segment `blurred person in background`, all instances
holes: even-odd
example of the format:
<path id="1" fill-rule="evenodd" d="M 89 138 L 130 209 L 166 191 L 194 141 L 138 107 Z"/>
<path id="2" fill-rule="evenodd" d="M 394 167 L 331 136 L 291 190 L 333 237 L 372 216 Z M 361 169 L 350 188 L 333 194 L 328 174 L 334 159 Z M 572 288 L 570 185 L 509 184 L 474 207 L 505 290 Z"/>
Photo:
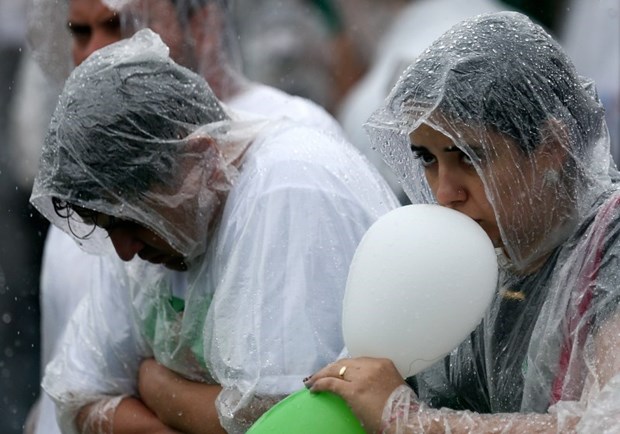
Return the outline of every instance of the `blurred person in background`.
<path id="1" fill-rule="evenodd" d="M 380 2 L 369 0 L 289 0 L 285 2 L 278 0 L 236 0 L 235 15 L 238 24 L 245 73 L 248 77 L 282 89 L 292 94 L 304 96 L 320 104 L 332 113 L 336 111 L 342 99 L 366 71 L 381 37 L 400 8 L 406 4 L 407 0 L 387 0 Z"/>
<path id="2" fill-rule="evenodd" d="M 414 59 L 433 41 L 453 25 L 465 18 L 485 12 L 494 12 L 506 9 L 505 5 L 496 0 L 414 0 L 407 2 L 403 2 L 402 9 L 395 15 L 389 29 L 381 39 L 375 51 L 370 69 L 345 97 L 338 111 L 337 117 L 341 123 L 350 141 L 362 151 L 366 156 L 379 170 L 402 202 L 407 203 L 407 198 L 395 175 L 384 162 L 380 154 L 371 147 L 369 138 L 364 130 L 363 125 L 375 109 L 380 106 L 404 68 Z"/>
<path id="3" fill-rule="evenodd" d="M 10 132 L 11 128 L 10 109 L 16 98 L 15 90 L 17 69 L 26 44 L 25 37 L 26 10 L 24 2 L 13 0 L 0 0 L 0 298 L 0 432 L 8 434 L 20 433 L 27 413 L 38 392 L 39 372 L 39 324 L 38 287 L 39 259 L 43 242 L 42 234 L 47 226 L 28 203 L 29 189 L 24 189 L 17 181 L 16 160 L 10 155 L 11 141 Z"/>
<path id="4" fill-rule="evenodd" d="M 566 3 L 565 13 L 561 15 L 562 19 L 558 26 L 558 34 L 567 52 L 572 58 L 578 71 L 585 76 L 592 77 L 596 82 L 600 98 L 606 110 L 606 119 L 610 131 L 611 145 L 611 151 L 616 164 L 620 164 L 620 3 L 616 0 L 600 0 L 589 2 L 571 0 Z"/>
<path id="5" fill-rule="evenodd" d="M 333 108 L 335 97 L 332 67 L 335 57 L 330 45 L 334 34 L 338 32 L 339 20 L 333 9 L 328 9 L 324 12 L 309 0 L 291 0 L 284 2 L 277 0 L 236 0 L 235 5 L 235 18 L 238 25 L 244 72 L 248 78 L 282 89 L 288 93 L 308 98 L 327 108 Z"/>

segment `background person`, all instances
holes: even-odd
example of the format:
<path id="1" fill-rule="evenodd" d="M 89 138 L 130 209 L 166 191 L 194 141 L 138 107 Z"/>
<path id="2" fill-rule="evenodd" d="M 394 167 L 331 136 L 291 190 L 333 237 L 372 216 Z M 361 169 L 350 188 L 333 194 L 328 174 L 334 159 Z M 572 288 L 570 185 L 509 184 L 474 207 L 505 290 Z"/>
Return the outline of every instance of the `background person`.
<path id="1" fill-rule="evenodd" d="M 292 96 L 274 88 L 245 79 L 240 71 L 240 57 L 229 2 L 225 0 L 180 0 L 173 2 L 166 0 L 120 2 L 112 0 L 71 0 L 65 1 L 33 0 L 30 18 L 33 55 L 50 77 L 57 81 L 63 81 L 72 65 L 78 65 L 96 50 L 130 35 L 138 29 L 148 27 L 157 30 L 172 46 L 170 56 L 206 78 L 217 96 L 234 109 L 273 118 L 291 118 L 307 125 L 341 135 L 342 131 L 336 122 L 325 110 L 308 100 Z M 83 251 L 70 236 L 52 225 L 47 234 L 42 260 L 40 299 L 42 315 L 42 367 L 46 365 L 56 353 L 58 343 L 77 304 L 90 286 L 97 258 Z M 43 393 L 38 408 L 31 418 L 36 420 L 37 432 L 49 434 L 57 429 L 53 402 Z"/>
<path id="2" fill-rule="evenodd" d="M 105 256 L 93 278 L 92 292 L 82 301 L 67 330 L 61 353 L 48 365 L 43 385 L 59 406 L 61 428 L 67 432 L 93 432 L 113 426 L 114 432 L 151 432 L 168 427 L 184 432 L 242 432 L 276 400 L 297 389 L 302 372 L 336 358 L 342 349 L 340 313 L 348 266 L 357 244 L 373 220 L 397 205 L 385 184 L 348 142 L 285 119 L 274 121 L 241 113 L 238 119 L 229 116 L 200 77 L 170 61 L 160 40 L 151 31 L 143 31 L 126 41 L 98 50 L 76 69 L 67 82 L 51 123 L 31 201 L 45 216 L 71 234 L 90 251 L 113 246 L 120 261 Z M 154 357 L 164 369 L 146 360 Z M 184 394 L 176 391 L 182 381 Z"/>
<path id="3" fill-rule="evenodd" d="M 398 433 L 423 432 L 603 432 L 617 429 L 620 412 L 620 293 L 617 285 L 620 224 L 620 196 L 617 170 L 611 162 L 608 133 L 603 110 L 592 81 L 581 79 L 561 47 L 541 28 L 519 13 L 486 14 L 460 23 L 437 40 L 403 74 L 381 109 L 367 123 L 374 141 L 400 178 L 413 203 L 437 203 L 467 214 L 483 228 L 497 247 L 501 266 L 498 292 L 482 321 L 473 333 L 443 360 L 415 376 L 410 387 L 405 385 L 390 360 L 367 358 L 344 359 L 321 370 L 305 383 L 314 391 L 331 390 L 343 396 L 370 432 Z M 343 377 L 338 376 L 343 366 L 348 366 Z"/>
<path id="4" fill-rule="evenodd" d="M 37 391 L 39 371 L 38 351 L 39 331 L 38 326 L 39 310 L 37 301 L 38 293 L 38 257 L 41 245 L 39 231 L 46 227 L 28 203 L 29 190 L 24 190 L 15 182 L 16 162 L 9 153 L 11 142 L 10 132 L 11 126 L 9 115 L 11 105 L 15 99 L 15 78 L 18 62 L 25 44 L 25 5 L 11 0 L 0 0 L 0 195 L 0 428 L 0 432 L 10 434 L 20 432 L 28 407 Z"/>
<path id="5" fill-rule="evenodd" d="M 453 0 L 413 0 L 402 4 L 398 14 L 394 14 L 391 26 L 381 38 L 368 71 L 352 88 L 341 102 L 338 110 L 337 117 L 348 137 L 381 172 L 403 204 L 409 202 L 397 177 L 384 161 L 377 150 L 373 149 L 366 131 L 363 127 L 364 123 L 377 107 L 381 105 L 403 70 L 429 45 L 445 31 L 455 24 L 466 18 L 477 14 L 505 10 L 507 6 L 496 0 L 475 0 L 471 1 Z"/>
<path id="6" fill-rule="evenodd" d="M 620 3 L 613 0 L 604 0 L 591 3 L 586 3 L 575 0 L 569 0 L 567 4 L 559 30 L 559 38 L 568 55 L 572 58 L 578 71 L 582 74 L 595 80 L 600 99 L 606 111 L 606 118 L 610 133 L 612 155 L 616 163 L 620 163 L 620 9 Z"/>

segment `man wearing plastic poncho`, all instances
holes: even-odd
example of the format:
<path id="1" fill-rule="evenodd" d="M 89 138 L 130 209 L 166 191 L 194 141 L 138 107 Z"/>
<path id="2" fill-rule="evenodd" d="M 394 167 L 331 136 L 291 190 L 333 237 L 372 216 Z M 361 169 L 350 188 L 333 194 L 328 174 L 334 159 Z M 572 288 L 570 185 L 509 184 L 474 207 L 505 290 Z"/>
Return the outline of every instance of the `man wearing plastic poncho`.
<path id="1" fill-rule="evenodd" d="M 341 134 L 340 126 L 322 108 L 306 99 L 292 96 L 274 88 L 247 80 L 240 71 L 237 32 L 232 21 L 231 2 L 227 0 L 70 0 L 29 0 L 31 4 L 29 19 L 30 38 L 34 56 L 45 71 L 61 87 L 71 68 L 79 64 L 98 48 L 132 35 L 139 28 L 149 27 L 156 30 L 167 44 L 171 45 L 171 57 L 178 63 L 205 77 L 216 96 L 230 108 L 274 119 L 286 117 L 309 126 Z M 52 225 L 48 231 L 42 262 L 40 301 L 42 316 L 42 370 L 56 352 L 60 338 L 78 302 L 87 291 L 92 273 L 91 264 L 99 260 L 80 249 L 71 236 Z M 42 393 L 30 417 L 35 422 L 37 434 L 49 434 L 57 431 L 53 404 L 46 394 Z M 22 83 L 36 98 L 21 98 L 25 128 L 19 130 L 24 134 L 37 136 L 37 128 L 33 129 L 32 114 L 37 113 L 43 91 L 30 83 Z M 31 140 L 37 161 L 43 139 L 43 135 L 37 140 Z M 28 158 L 19 158 L 25 164 Z M 35 163 L 33 176 L 38 167 Z"/>
<path id="2" fill-rule="evenodd" d="M 493 240 L 500 256 L 501 269 L 498 293 L 477 329 L 441 362 L 417 375 L 407 387 L 389 360 L 363 358 L 342 360 L 313 375 L 305 384 L 314 391 L 331 390 L 343 396 L 370 431 L 393 433 L 430 432 L 575 432 L 598 433 L 620 431 L 620 260 L 620 193 L 617 189 L 617 170 L 610 164 L 609 141 L 602 109 L 592 83 L 579 77 L 569 59 L 553 39 L 525 16 L 513 12 L 478 16 L 454 27 L 431 45 L 404 73 L 386 101 L 385 106 L 374 114 L 368 125 L 374 142 L 400 177 L 413 203 L 436 202 L 460 211 L 475 219 Z M 343 379 L 338 375 L 343 365 L 348 367 Z"/>
<path id="3" fill-rule="evenodd" d="M 67 330 L 61 351 L 48 367 L 42 384 L 57 404 L 63 432 L 121 431 L 121 422 L 129 432 L 177 430 L 194 433 L 197 424 L 202 430 L 242 432 L 276 400 L 300 387 L 303 376 L 338 356 L 343 345 L 339 326 L 342 297 L 349 262 L 359 239 L 372 222 L 397 204 L 386 185 L 351 146 L 332 137 L 288 121 L 270 122 L 229 114 L 200 77 L 172 62 L 159 38 L 147 29 L 128 40 L 99 50 L 75 70 L 67 82 L 50 126 L 31 202 L 55 224 L 72 234 L 90 251 L 108 251 L 111 243 L 117 254 L 104 255 L 92 279 L 93 289 L 80 305 Z M 162 364 L 168 377 L 156 378 Z"/>

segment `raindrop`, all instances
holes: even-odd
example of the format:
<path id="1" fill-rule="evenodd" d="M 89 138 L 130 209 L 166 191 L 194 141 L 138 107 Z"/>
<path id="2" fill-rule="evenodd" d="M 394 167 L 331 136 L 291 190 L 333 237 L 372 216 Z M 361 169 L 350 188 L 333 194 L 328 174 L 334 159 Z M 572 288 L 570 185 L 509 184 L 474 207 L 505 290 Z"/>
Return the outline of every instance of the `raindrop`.
<path id="1" fill-rule="evenodd" d="M 3 323 L 8 324 L 12 321 L 12 317 L 10 313 L 7 312 L 2 315 L 2 319 Z"/>

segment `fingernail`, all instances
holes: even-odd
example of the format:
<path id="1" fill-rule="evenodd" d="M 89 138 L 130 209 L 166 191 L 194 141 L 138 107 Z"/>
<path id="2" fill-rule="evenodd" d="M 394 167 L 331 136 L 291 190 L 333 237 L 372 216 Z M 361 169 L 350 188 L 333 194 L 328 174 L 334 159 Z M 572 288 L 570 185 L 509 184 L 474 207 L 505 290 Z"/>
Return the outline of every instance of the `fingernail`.
<path id="1" fill-rule="evenodd" d="M 312 375 L 303 379 L 304 386 L 308 389 L 311 389 L 313 382 L 311 381 L 312 377 Z"/>

